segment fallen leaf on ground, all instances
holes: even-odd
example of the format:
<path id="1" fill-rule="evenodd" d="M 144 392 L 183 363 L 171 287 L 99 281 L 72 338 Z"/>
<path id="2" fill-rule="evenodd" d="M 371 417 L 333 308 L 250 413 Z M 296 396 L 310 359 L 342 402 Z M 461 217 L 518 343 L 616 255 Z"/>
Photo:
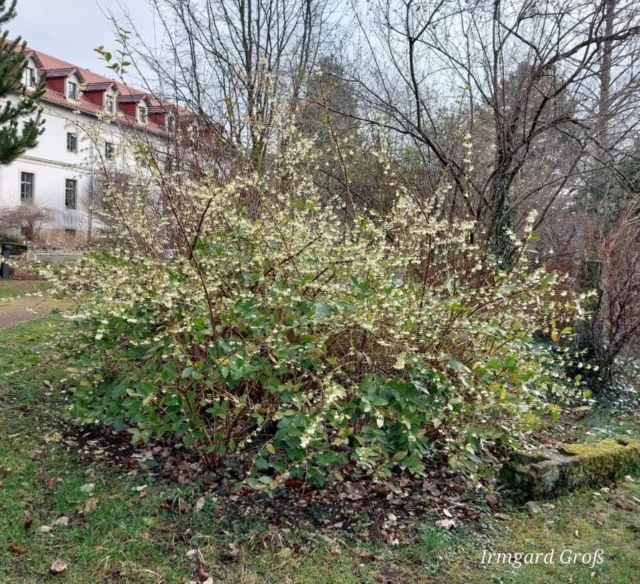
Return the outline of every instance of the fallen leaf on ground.
<path id="1" fill-rule="evenodd" d="M 444 529 L 449 530 L 453 528 L 456 524 L 454 519 L 444 519 L 435 522 L 435 525 Z"/>
<path id="2" fill-rule="evenodd" d="M 209 575 L 204 569 L 201 563 L 199 562 L 196 569 L 196 578 L 197 578 L 199 582 L 204 582 L 208 580 L 209 579 Z"/>
<path id="3" fill-rule="evenodd" d="M 492 508 L 493 508 L 497 505 L 498 501 L 497 495 L 493 494 L 488 494 L 485 499 L 488 506 Z"/>
<path id="4" fill-rule="evenodd" d="M 230 551 L 222 554 L 221 559 L 224 561 L 234 561 L 240 554 L 240 550 L 237 540 L 229 544 Z"/>
<path id="5" fill-rule="evenodd" d="M 510 516 L 506 514 L 502 513 L 496 513 L 492 516 L 495 518 L 501 520 L 506 521 L 510 520 Z"/>
<path id="6" fill-rule="evenodd" d="M 50 478 L 44 478 L 42 481 L 45 487 L 48 488 L 54 488 L 58 483 L 62 481 L 59 477 L 52 477 Z"/>
<path id="7" fill-rule="evenodd" d="M 9 551 L 13 553 L 21 555 L 27 553 L 27 549 L 20 546 L 19 546 L 15 541 L 11 543 L 9 547 Z"/>
<path id="8" fill-rule="evenodd" d="M 52 523 L 57 526 L 65 526 L 69 525 L 69 517 L 65 516 L 62 516 Z"/>
<path id="9" fill-rule="evenodd" d="M 96 510 L 98 502 L 98 499 L 94 498 L 89 498 L 91 499 L 88 499 L 83 508 L 83 513 L 86 514 L 90 513 Z"/>
<path id="10" fill-rule="evenodd" d="M 194 508 L 194 511 L 197 512 L 201 511 L 204 508 L 205 504 L 205 499 L 206 498 L 202 497 L 197 500 L 197 501 Z"/>
<path id="11" fill-rule="evenodd" d="M 399 543 L 398 540 L 395 535 L 395 532 L 387 532 L 385 535 L 385 540 L 387 544 L 387 545 L 391 546 L 392 545 L 396 545 Z"/>
<path id="12" fill-rule="evenodd" d="M 51 574 L 59 574 L 67 570 L 68 569 L 68 565 L 60 560 L 55 560 L 50 569 Z"/>
<path id="13" fill-rule="evenodd" d="M 167 500 L 159 505 L 159 509 L 163 509 L 171 513 L 174 513 L 175 511 L 171 500 Z"/>

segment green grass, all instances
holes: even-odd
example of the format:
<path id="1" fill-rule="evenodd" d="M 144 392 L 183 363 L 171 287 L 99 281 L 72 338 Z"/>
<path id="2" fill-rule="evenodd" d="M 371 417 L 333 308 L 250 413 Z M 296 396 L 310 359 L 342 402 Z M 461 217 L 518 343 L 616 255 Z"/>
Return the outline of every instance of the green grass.
<path id="1" fill-rule="evenodd" d="M 179 498 L 193 504 L 202 494 L 196 485 L 176 485 L 105 462 L 88 464 L 74 448 L 66 448 L 60 432 L 68 404 L 67 397 L 57 389 L 66 369 L 48 363 L 42 337 L 48 331 L 64 325 L 61 317 L 55 315 L 2 332 L 0 367 L 0 580 L 4 584 L 28 584 L 53 581 L 69 584 L 106 583 L 187 583 L 193 575 L 193 565 L 185 553 L 197 545 L 207 570 L 217 583 L 240 584 L 265 584 L 290 582 L 297 584 L 378 584 L 384 582 L 403 584 L 557 583 L 597 582 L 623 584 L 640 581 L 639 537 L 640 515 L 640 485 L 623 483 L 616 491 L 595 496 L 591 492 L 569 496 L 555 502 L 556 508 L 543 517 L 531 518 L 520 510 L 508 509 L 510 522 L 487 522 L 481 536 L 459 527 L 449 533 L 429 524 L 416 536 L 414 544 L 395 547 L 375 546 L 344 539 L 337 544 L 297 528 L 276 532 L 255 518 L 238 518 L 214 513 L 214 503 L 209 496 L 202 511 L 175 515 L 160 508 L 162 502 Z M 584 566 L 527 566 L 517 570 L 502 566 L 481 566 L 482 550 L 547 552 L 554 548 L 557 554 L 566 549 L 606 552 L 604 564 L 596 567 L 594 578 Z M 68 564 L 68 570 L 56 576 L 49 575 L 50 566 L 56 558 Z M 97 509 L 85 514 L 79 512 L 91 497 L 97 501 Z M 226 560 L 232 542 L 237 542 L 238 557 Z M 69 526 L 53 526 L 60 517 L 69 517 Z M 26 553 L 18 554 L 8 551 L 13 542 Z M 147 484 L 144 498 L 134 488 Z M 52 526 L 51 533 L 40 533 L 40 526 Z M 86 484 L 96 485 L 90 494 L 82 490 Z M 620 507 L 623 499 L 631 512 Z"/>
<path id="2" fill-rule="evenodd" d="M 640 582 L 640 493 L 640 484 L 621 483 L 614 491 L 607 492 L 574 494 L 554 502 L 556 508 L 542 516 L 533 518 L 517 514 L 505 527 L 506 532 L 490 549 L 494 552 L 537 552 L 548 553 L 554 550 L 553 563 L 528 564 L 518 568 L 507 566 L 482 567 L 482 556 L 476 556 L 471 563 L 457 561 L 455 582 L 492 583 L 509 584 L 523 582 L 534 584 L 544 584 L 557 582 L 622 584 Z M 591 554 L 602 549 L 602 563 L 585 565 L 581 561 L 585 554 Z M 565 560 L 575 558 L 574 553 L 580 554 L 576 564 Z"/>
<path id="3" fill-rule="evenodd" d="M 8 280 L 0 280 L 0 299 L 16 297 L 24 294 L 38 292 L 47 289 L 50 285 L 50 283 L 42 281 L 30 281 Z"/>

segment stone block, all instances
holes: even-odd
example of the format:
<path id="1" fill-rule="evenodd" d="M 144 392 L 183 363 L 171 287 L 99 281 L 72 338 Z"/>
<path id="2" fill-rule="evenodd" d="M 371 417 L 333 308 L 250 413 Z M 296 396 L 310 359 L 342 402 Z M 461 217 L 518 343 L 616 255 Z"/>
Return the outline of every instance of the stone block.
<path id="1" fill-rule="evenodd" d="M 640 439 L 617 438 L 604 440 L 593 444 L 573 444 L 565 445 L 555 450 L 549 449 L 516 452 L 505 466 L 501 475 L 502 481 L 516 492 L 519 498 L 530 500 L 551 498 L 581 488 L 597 488 L 636 473 L 640 473 Z"/>

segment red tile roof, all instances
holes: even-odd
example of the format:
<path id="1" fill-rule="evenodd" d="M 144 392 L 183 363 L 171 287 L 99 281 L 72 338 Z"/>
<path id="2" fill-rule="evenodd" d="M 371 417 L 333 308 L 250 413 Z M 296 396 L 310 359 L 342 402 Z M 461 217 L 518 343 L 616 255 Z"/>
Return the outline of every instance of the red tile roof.
<path id="1" fill-rule="evenodd" d="M 103 91 L 112 87 L 116 88 L 116 83 L 113 81 L 106 81 L 104 82 L 98 82 L 86 83 L 83 88 L 83 92 L 92 91 Z"/>
<path id="2" fill-rule="evenodd" d="M 67 77 L 72 74 L 76 74 L 81 82 L 85 79 L 84 78 L 78 69 L 74 67 L 69 68 L 51 69 L 46 70 L 48 78 L 63 77 Z"/>
<path id="3" fill-rule="evenodd" d="M 115 87 L 123 102 L 139 101 L 144 99 L 149 105 L 161 110 L 166 108 L 167 112 L 176 108 L 173 104 L 158 99 L 138 89 L 130 87 L 123 83 L 95 73 L 88 69 L 80 67 L 28 47 L 26 54 L 33 57 L 41 71 L 53 76 L 65 76 L 75 72 L 86 86 L 89 91 L 105 90 L 111 86 Z M 86 100 L 70 101 L 64 95 L 47 88 L 41 100 L 65 106 L 72 110 L 95 115 L 105 114 L 103 108 Z M 141 124 L 131 117 L 118 111 L 117 120 L 131 126 L 137 127 L 142 130 L 165 135 L 166 129 L 162 126 L 150 122 L 146 125 Z"/>

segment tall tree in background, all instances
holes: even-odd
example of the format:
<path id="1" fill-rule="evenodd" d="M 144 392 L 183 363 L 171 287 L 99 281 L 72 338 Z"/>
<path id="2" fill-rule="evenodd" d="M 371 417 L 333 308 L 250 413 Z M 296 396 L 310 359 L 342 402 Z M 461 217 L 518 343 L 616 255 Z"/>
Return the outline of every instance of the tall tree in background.
<path id="1" fill-rule="evenodd" d="M 374 0 L 366 4 L 354 2 L 354 13 L 360 36 L 360 63 L 348 80 L 356 87 L 362 121 L 381 126 L 418 146 L 427 159 L 434 159 L 454 182 L 451 211 L 475 219 L 494 249 L 502 254 L 510 251 L 509 229 L 518 230 L 531 208 L 539 210 L 536 228 L 573 188 L 611 164 L 616 152 L 640 127 L 640 75 L 635 64 L 640 53 L 640 10 L 634 0 L 496 0 L 470 3 L 459 0 Z M 468 114 L 454 141 L 443 128 L 443 112 L 454 112 L 456 102 L 468 105 Z M 467 133 L 476 147 L 471 160 L 459 145 Z M 563 152 L 558 151 L 558 136 L 562 136 Z"/>
<path id="2" fill-rule="evenodd" d="M 132 56 L 154 74 L 159 85 L 157 93 L 167 99 L 174 99 L 213 124 L 222 124 L 228 143 L 245 152 L 256 171 L 263 167 L 275 117 L 285 114 L 280 106 L 286 105 L 291 113 L 297 109 L 306 80 L 315 63 L 318 48 L 324 40 L 334 0 L 149 0 L 163 40 L 150 45 L 142 39 L 134 22 L 127 16 L 126 24 L 132 31 Z M 114 18 L 117 27 L 120 22 Z"/>
<path id="3" fill-rule="evenodd" d="M 9 164 L 27 150 L 36 146 L 38 137 L 44 130 L 39 107 L 39 99 L 44 91 L 44 79 L 35 87 L 28 88 L 23 83 L 23 76 L 29 62 L 25 54 L 26 42 L 21 41 L 20 37 L 13 41 L 8 40 L 8 31 L 4 30 L 0 42 L 0 99 L 6 100 L 0 111 L 0 164 Z M 17 0 L 12 0 L 8 7 L 7 0 L 0 0 L 0 29 L 4 29 L 7 23 L 16 16 Z M 6 99 L 12 93 L 21 96 L 17 102 Z M 19 122 L 24 119 L 21 128 Z"/>

